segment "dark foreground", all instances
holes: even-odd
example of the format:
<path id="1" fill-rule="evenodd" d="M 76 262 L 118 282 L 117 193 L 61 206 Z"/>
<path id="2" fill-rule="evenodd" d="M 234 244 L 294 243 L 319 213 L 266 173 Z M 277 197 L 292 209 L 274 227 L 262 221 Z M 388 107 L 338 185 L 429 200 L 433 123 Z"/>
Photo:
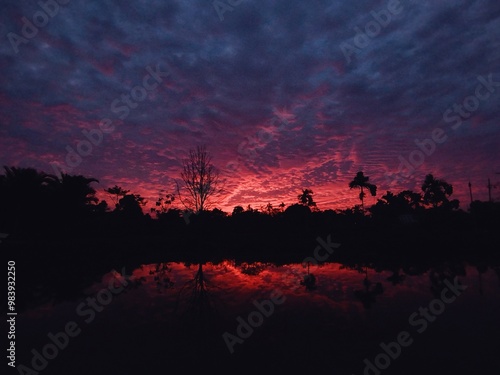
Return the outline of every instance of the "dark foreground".
<path id="1" fill-rule="evenodd" d="M 182 254 L 167 248 L 155 249 L 136 243 L 121 244 L 122 251 L 82 240 L 69 246 L 63 242 L 30 244 L 5 240 L 1 247 L 16 263 L 16 366 L 24 365 L 23 371 L 6 367 L 10 374 L 144 374 L 166 372 L 192 372 L 205 370 L 220 373 L 263 373 L 396 374 L 454 374 L 493 373 L 499 369 L 496 343 L 500 336 L 500 264 L 494 257 L 467 255 L 413 257 L 396 256 L 392 253 L 375 255 L 373 250 L 348 253 L 341 245 L 329 254 L 326 250 L 316 252 L 328 258 L 318 266 L 302 261 L 307 257 L 314 257 L 315 246 L 288 255 L 274 253 L 231 257 L 221 254 L 210 259 L 203 253 Z"/>

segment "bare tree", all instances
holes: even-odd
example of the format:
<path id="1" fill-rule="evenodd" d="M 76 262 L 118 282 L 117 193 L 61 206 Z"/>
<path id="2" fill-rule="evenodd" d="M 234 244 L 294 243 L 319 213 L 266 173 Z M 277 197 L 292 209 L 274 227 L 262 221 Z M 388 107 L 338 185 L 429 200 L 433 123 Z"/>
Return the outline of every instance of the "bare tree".
<path id="1" fill-rule="evenodd" d="M 197 146 L 196 150 L 190 150 L 188 159 L 183 162 L 183 168 L 181 175 L 184 185 L 188 192 L 188 197 L 182 199 L 179 186 L 177 185 L 178 194 L 181 202 L 187 208 L 193 210 L 197 213 L 208 208 L 209 200 L 222 192 L 221 183 L 218 170 L 213 166 L 211 156 L 206 150 L 206 146 Z"/>

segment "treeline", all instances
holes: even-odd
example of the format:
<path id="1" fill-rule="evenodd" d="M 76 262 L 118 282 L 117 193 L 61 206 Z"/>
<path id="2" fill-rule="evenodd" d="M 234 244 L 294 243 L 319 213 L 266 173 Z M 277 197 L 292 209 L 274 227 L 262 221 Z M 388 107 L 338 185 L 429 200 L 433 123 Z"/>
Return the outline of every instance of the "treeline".
<path id="1" fill-rule="evenodd" d="M 392 253 L 416 248 L 452 251 L 451 247 L 472 248 L 497 246 L 500 223 L 500 203 L 474 201 L 468 212 L 458 209 L 459 202 L 450 198 L 453 190 L 450 184 L 427 175 L 423 183 L 421 192 L 405 191 L 397 193 L 387 192 L 370 208 L 365 209 L 363 204 L 343 210 L 319 210 L 314 201 L 312 189 L 304 189 L 296 198 L 297 203 L 287 206 L 283 203 L 276 208 L 270 204 L 260 209 L 238 206 L 229 214 L 219 209 L 205 210 L 196 213 L 171 207 L 174 200 L 173 194 L 160 197 L 151 213 L 143 214 L 144 198 L 115 186 L 106 190 L 115 206 L 111 208 L 106 201 L 99 201 L 91 184 L 98 183 L 96 179 L 72 175 L 52 176 L 31 168 L 5 167 L 5 173 L 0 176 L 0 232 L 9 233 L 11 239 L 29 240 L 34 238 L 55 239 L 98 238 L 123 239 L 138 237 L 168 245 L 177 250 L 226 252 L 259 251 L 277 252 L 314 250 L 316 238 L 331 236 L 337 242 L 357 251 L 380 253 L 389 249 Z M 370 193 L 377 190 L 360 171 L 349 187 L 360 187 L 360 199 L 363 203 L 364 193 L 359 184 L 367 183 Z"/>

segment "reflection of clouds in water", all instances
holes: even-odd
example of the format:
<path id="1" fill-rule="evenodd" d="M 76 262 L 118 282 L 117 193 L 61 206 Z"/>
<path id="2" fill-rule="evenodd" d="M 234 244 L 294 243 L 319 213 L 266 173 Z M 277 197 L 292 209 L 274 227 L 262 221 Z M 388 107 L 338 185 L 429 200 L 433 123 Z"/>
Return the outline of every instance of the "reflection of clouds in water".
<path id="1" fill-rule="evenodd" d="M 271 263 L 224 261 L 216 264 L 208 263 L 203 266 L 203 275 L 212 287 L 209 291 L 211 296 L 216 297 L 225 314 L 230 314 L 235 311 L 243 314 L 251 301 L 268 298 L 271 291 L 275 289 L 280 290 L 287 296 L 286 309 L 301 309 L 303 305 L 315 309 L 320 307 L 342 314 L 356 313 L 362 314 L 364 309 L 360 300 L 356 298 L 355 292 L 365 289 L 366 269 L 354 266 L 350 267 L 335 263 L 326 263 L 319 266 L 310 265 L 310 273 L 315 275 L 317 289 L 310 291 L 300 284 L 308 270 L 298 263 L 276 266 Z M 417 301 L 429 299 L 431 283 L 429 279 L 430 271 L 411 276 L 399 270 L 398 274 L 398 283 L 394 285 L 394 271 L 377 271 L 368 268 L 368 279 L 373 289 L 379 282 L 384 290 L 383 296 L 377 296 L 377 302 L 371 308 L 387 312 L 396 305 L 414 305 Z M 157 291 L 157 280 L 148 272 L 156 270 L 157 264 L 147 265 L 133 272 L 135 278 L 146 277 L 141 294 L 133 293 L 134 298 L 140 298 L 147 307 L 154 298 L 160 298 L 155 303 L 171 305 L 184 284 L 195 277 L 199 266 L 194 264 L 168 263 L 168 278 L 175 284 L 170 288 L 164 289 L 164 293 L 159 295 Z M 493 284 L 498 289 L 498 278 L 496 271 L 500 276 L 500 268 L 495 270 L 491 269 L 482 275 L 485 286 Z M 474 270 L 468 271 L 467 275 L 475 275 Z M 484 294 L 489 294 L 487 288 Z"/>
<path id="2" fill-rule="evenodd" d="M 256 276 L 258 275 L 263 271 L 270 267 L 272 265 L 269 263 L 258 263 L 260 262 L 252 263 L 248 263 L 244 262 L 239 265 L 239 269 L 240 268 L 242 273 L 251 276 Z"/>

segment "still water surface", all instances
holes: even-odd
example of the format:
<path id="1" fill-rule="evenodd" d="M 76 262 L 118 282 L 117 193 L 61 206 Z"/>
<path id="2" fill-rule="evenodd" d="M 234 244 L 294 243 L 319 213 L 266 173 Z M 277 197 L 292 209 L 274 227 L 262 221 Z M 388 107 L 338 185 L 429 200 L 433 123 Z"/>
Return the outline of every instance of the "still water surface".
<path id="1" fill-rule="evenodd" d="M 145 374 L 179 372 L 188 373 L 212 368 L 219 373 L 296 373 L 305 372 L 337 374 L 454 374 L 499 373 L 500 272 L 498 268 L 478 268 L 467 265 L 447 265 L 423 271 L 411 267 L 389 271 L 331 263 L 308 268 L 301 264 L 241 263 L 227 260 L 217 264 L 160 263 L 143 265 L 133 270 L 113 271 L 101 276 L 101 281 L 84 289 L 80 299 L 39 306 L 19 314 L 17 325 L 17 361 L 30 368 L 34 349 L 41 353 L 50 340 L 47 335 L 63 331 L 68 322 L 75 322 L 78 331 L 40 373 L 45 374 Z M 381 344 L 388 345 L 402 335 L 406 339 L 400 351 L 393 345 L 393 359 L 384 354 Z M 450 285 L 459 283 L 468 287 L 463 292 L 450 290 Z M 366 363 L 378 363 L 382 370 Z"/>

